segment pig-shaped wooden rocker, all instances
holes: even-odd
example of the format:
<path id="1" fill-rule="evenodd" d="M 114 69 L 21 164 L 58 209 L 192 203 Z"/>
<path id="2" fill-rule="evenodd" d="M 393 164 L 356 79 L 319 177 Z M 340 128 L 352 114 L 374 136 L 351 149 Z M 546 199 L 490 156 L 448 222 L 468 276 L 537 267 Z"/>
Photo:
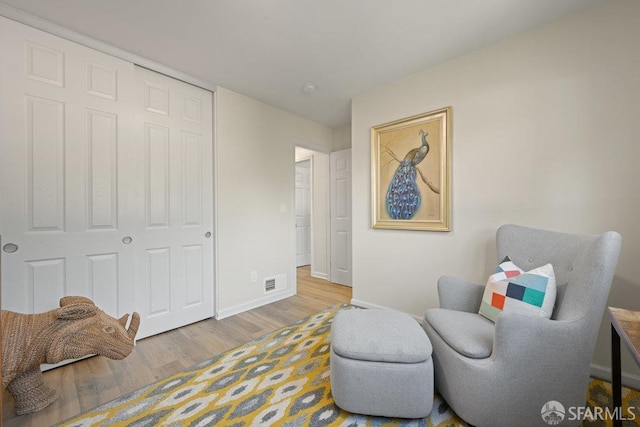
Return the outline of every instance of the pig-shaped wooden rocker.
<path id="1" fill-rule="evenodd" d="M 2 384 L 15 399 L 15 412 L 19 415 L 38 411 L 48 406 L 57 399 L 57 392 L 46 384 L 40 368 L 40 364 L 47 363 L 54 364 L 67 359 L 74 359 L 94 354 L 102 355 L 112 359 L 121 360 L 132 352 L 140 321 L 138 313 L 133 313 L 128 331 L 126 327 L 128 313 L 118 320 L 108 315 L 101 310 L 88 298 L 77 296 L 61 297 L 59 309 L 39 314 L 23 314 L 2 310 Z"/>

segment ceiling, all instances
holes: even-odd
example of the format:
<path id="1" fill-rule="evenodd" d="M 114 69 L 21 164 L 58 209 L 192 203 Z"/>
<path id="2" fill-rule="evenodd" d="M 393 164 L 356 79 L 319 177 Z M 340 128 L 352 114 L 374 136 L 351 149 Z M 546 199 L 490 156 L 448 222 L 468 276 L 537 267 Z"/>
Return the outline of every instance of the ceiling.
<path id="1" fill-rule="evenodd" d="M 603 0 L 266 0 L 1 0 L 7 4 L 114 46 L 333 128 L 350 124 L 350 100 L 357 94 L 388 83 L 524 31 L 537 27 Z M 303 93 L 302 86 L 312 83 L 317 89 L 311 93 Z"/>

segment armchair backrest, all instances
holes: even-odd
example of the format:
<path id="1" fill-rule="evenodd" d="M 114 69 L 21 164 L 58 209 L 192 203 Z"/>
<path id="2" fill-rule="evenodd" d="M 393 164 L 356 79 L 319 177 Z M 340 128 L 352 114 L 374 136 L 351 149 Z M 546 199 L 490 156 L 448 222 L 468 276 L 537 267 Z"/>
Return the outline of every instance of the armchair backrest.
<path id="1" fill-rule="evenodd" d="M 513 225 L 504 225 L 498 229 L 496 238 L 498 261 L 502 260 L 505 256 L 509 256 L 513 262 L 525 271 L 550 263 L 553 265 L 558 287 L 557 297 L 552 319 L 561 320 L 580 320 L 585 322 L 588 329 L 594 331 L 593 338 L 595 345 L 595 337 L 604 310 L 615 271 L 621 244 L 621 237 L 619 233 L 610 231 L 599 235 L 579 235 L 562 233 Z"/>

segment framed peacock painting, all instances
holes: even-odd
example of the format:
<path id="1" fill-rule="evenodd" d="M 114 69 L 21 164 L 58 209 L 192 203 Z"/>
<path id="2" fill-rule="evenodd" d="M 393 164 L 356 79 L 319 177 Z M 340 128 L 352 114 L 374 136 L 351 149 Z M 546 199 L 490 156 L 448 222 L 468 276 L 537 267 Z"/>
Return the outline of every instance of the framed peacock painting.
<path id="1" fill-rule="evenodd" d="M 441 231 L 450 231 L 451 214 L 450 205 L 451 190 L 450 186 L 451 164 L 451 123 L 452 108 L 448 107 L 372 127 L 371 133 L 372 155 L 372 228 Z"/>

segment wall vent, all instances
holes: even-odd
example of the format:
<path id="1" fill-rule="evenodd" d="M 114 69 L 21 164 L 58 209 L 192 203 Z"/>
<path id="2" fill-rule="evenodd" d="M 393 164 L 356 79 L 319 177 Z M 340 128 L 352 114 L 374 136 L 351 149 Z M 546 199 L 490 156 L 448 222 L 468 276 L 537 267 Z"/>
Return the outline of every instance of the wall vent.
<path id="1" fill-rule="evenodd" d="M 282 274 L 271 277 L 264 278 L 264 292 L 266 293 L 286 288 L 286 274 Z"/>
<path id="2" fill-rule="evenodd" d="M 276 279 L 274 278 L 268 278 L 270 279 L 265 279 L 265 292 L 267 292 L 272 291 L 276 289 Z"/>

